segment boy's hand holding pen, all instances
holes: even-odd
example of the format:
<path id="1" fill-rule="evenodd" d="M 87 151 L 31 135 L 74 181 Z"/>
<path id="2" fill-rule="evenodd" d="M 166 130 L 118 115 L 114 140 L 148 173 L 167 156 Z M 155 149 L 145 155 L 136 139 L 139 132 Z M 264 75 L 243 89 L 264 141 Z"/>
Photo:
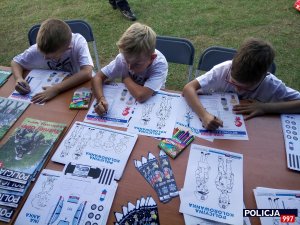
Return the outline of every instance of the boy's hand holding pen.
<path id="1" fill-rule="evenodd" d="M 108 104 L 104 96 L 101 96 L 100 99 L 99 98 L 97 102 L 94 106 L 94 109 L 97 114 L 102 115 L 106 114 L 108 110 Z"/>
<path id="2" fill-rule="evenodd" d="M 23 79 L 18 79 L 16 82 L 15 88 L 19 93 L 24 95 L 30 93 L 31 90 L 29 84 Z"/>

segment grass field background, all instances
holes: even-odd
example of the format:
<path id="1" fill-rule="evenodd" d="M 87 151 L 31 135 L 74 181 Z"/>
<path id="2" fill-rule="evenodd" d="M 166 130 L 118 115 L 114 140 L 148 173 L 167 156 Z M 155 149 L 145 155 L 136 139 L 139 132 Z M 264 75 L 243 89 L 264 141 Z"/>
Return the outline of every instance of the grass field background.
<path id="1" fill-rule="evenodd" d="M 203 1 L 197 0 L 128 0 L 139 21 L 152 27 L 158 35 L 166 35 L 187 38 L 194 44 L 196 50 L 195 61 L 195 66 L 200 55 L 207 47 L 215 45 L 237 48 L 246 37 L 255 37 L 265 39 L 272 43 L 276 51 L 275 62 L 277 66 L 276 75 L 288 85 L 300 91 L 300 13 L 292 7 L 295 0 L 225 0 L 221 1 L 207 0 Z M 23 51 L 29 46 L 27 37 L 27 33 L 32 25 L 39 23 L 48 18 L 73 19 L 83 19 L 91 25 L 96 39 L 101 66 L 109 62 L 118 52 L 116 43 L 120 36 L 132 23 L 124 18 L 118 10 L 113 10 L 106 0 L 91 0 L 87 1 L 77 0 L 0 0 L 1 11 L 0 18 L 0 65 L 9 66 L 12 58 Z M 167 88 L 181 90 L 186 81 L 186 75 L 187 71 L 185 66 L 170 65 L 170 69 L 167 82 Z"/>

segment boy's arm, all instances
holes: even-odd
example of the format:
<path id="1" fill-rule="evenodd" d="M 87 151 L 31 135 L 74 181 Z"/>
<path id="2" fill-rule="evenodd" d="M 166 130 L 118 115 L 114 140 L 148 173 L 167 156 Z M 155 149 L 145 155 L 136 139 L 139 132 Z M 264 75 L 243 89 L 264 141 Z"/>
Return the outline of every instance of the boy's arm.
<path id="1" fill-rule="evenodd" d="M 97 105 L 93 107 L 95 107 L 95 112 L 100 115 L 101 115 L 105 114 L 108 110 L 108 104 L 105 98 L 103 91 L 103 82 L 108 78 L 102 73 L 104 72 L 100 71 L 93 77 L 92 82 L 92 90 L 94 95 L 97 102 Z"/>
<path id="2" fill-rule="evenodd" d="M 246 103 L 244 103 L 234 106 L 233 109 L 234 112 L 240 114 L 247 114 L 249 115 L 245 117 L 245 120 L 248 120 L 254 117 L 266 114 L 272 114 L 293 113 L 300 113 L 300 100 L 295 100 L 283 102 L 264 103 L 253 100 L 250 100 Z"/>
<path id="3" fill-rule="evenodd" d="M 205 129 L 211 130 L 215 130 L 223 126 L 223 121 L 207 112 L 200 101 L 199 100 L 197 92 L 201 87 L 198 81 L 196 79 L 186 84 L 183 90 L 183 95 L 185 98 L 188 104 L 198 116 L 202 122 L 202 124 Z"/>
<path id="4" fill-rule="evenodd" d="M 52 86 L 50 87 L 42 87 L 46 90 L 44 91 L 39 93 L 34 96 L 33 95 L 32 102 L 35 103 L 43 103 L 53 98 L 59 94 L 83 83 L 90 80 L 92 76 L 92 66 L 86 65 L 88 66 L 81 66 L 80 71 L 74 74 L 60 83 Z"/>
<path id="5" fill-rule="evenodd" d="M 123 78 L 123 82 L 129 91 L 132 96 L 139 102 L 141 103 L 147 100 L 153 95 L 154 91 L 151 89 L 147 87 L 142 86 L 134 82 L 131 77 L 127 76 Z"/>
<path id="6" fill-rule="evenodd" d="M 23 71 L 24 73 L 23 67 L 16 62 L 12 60 L 11 63 L 12 70 L 13 74 L 14 77 L 16 82 L 15 83 L 15 88 L 19 93 L 24 94 L 28 94 L 30 91 L 30 87 L 28 83 L 23 79 Z"/>

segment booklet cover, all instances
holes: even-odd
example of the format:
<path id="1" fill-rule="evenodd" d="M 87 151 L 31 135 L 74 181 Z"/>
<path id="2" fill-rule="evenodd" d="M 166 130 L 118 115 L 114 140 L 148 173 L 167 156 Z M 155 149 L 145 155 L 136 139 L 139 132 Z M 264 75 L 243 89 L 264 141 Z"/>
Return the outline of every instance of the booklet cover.
<path id="1" fill-rule="evenodd" d="M 25 110 L 28 107 L 29 103 L 24 102 L 16 100 L 0 97 L 0 140 L 6 134 L 9 129 L 21 115 Z"/>
<path id="2" fill-rule="evenodd" d="M 11 71 L 8 71 L 0 69 L 0 87 L 7 81 L 9 77 L 12 73 Z"/>
<path id="3" fill-rule="evenodd" d="M 26 183 L 35 172 L 50 151 L 65 127 L 65 124 L 39 120 L 30 118 L 26 118 L 20 126 L 14 132 L 4 145 L 0 146 L 0 179 L 10 180 L 15 182 Z"/>

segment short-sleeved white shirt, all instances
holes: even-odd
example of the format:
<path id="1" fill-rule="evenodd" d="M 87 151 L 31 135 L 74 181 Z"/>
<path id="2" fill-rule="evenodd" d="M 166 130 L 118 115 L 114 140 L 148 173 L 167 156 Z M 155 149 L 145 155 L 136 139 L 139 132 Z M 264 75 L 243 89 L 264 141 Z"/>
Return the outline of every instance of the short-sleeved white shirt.
<path id="1" fill-rule="evenodd" d="M 254 92 L 248 91 L 242 91 L 237 93 L 241 99 L 254 99 L 263 102 L 274 102 L 296 100 L 300 100 L 300 93 L 292 88 L 288 87 L 280 80 L 272 74 L 268 74 L 262 82 Z M 231 84 L 226 81 L 226 77 L 230 69 L 231 69 L 232 61 L 227 61 L 213 67 L 211 70 L 200 76 L 196 78 L 200 85 L 203 93 L 222 92 L 236 92 L 235 86 Z"/>
<path id="2" fill-rule="evenodd" d="M 155 50 L 157 57 L 153 61 L 151 65 L 146 68 L 146 70 L 139 74 L 133 74 L 133 75 L 129 73 L 128 66 L 124 58 L 123 54 L 118 54 L 115 59 L 106 66 L 101 69 L 102 73 L 110 79 L 112 80 L 129 75 L 137 84 L 142 85 L 151 89 L 155 91 L 165 87 L 165 84 L 168 72 L 168 64 L 163 54 L 157 50 Z"/>
<path id="3" fill-rule="evenodd" d="M 72 74 L 77 73 L 80 69 L 81 66 L 85 66 L 87 65 L 94 66 L 89 50 L 88 45 L 85 39 L 82 35 L 78 34 L 72 34 L 72 38 L 71 42 L 70 47 L 71 48 L 65 51 L 59 60 L 49 59 L 45 59 L 43 54 L 39 51 L 36 44 L 30 47 L 22 53 L 14 57 L 13 60 L 19 64 L 25 69 L 29 70 L 36 69 L 42 69 L 59 70 L 69 72 Z"/>

